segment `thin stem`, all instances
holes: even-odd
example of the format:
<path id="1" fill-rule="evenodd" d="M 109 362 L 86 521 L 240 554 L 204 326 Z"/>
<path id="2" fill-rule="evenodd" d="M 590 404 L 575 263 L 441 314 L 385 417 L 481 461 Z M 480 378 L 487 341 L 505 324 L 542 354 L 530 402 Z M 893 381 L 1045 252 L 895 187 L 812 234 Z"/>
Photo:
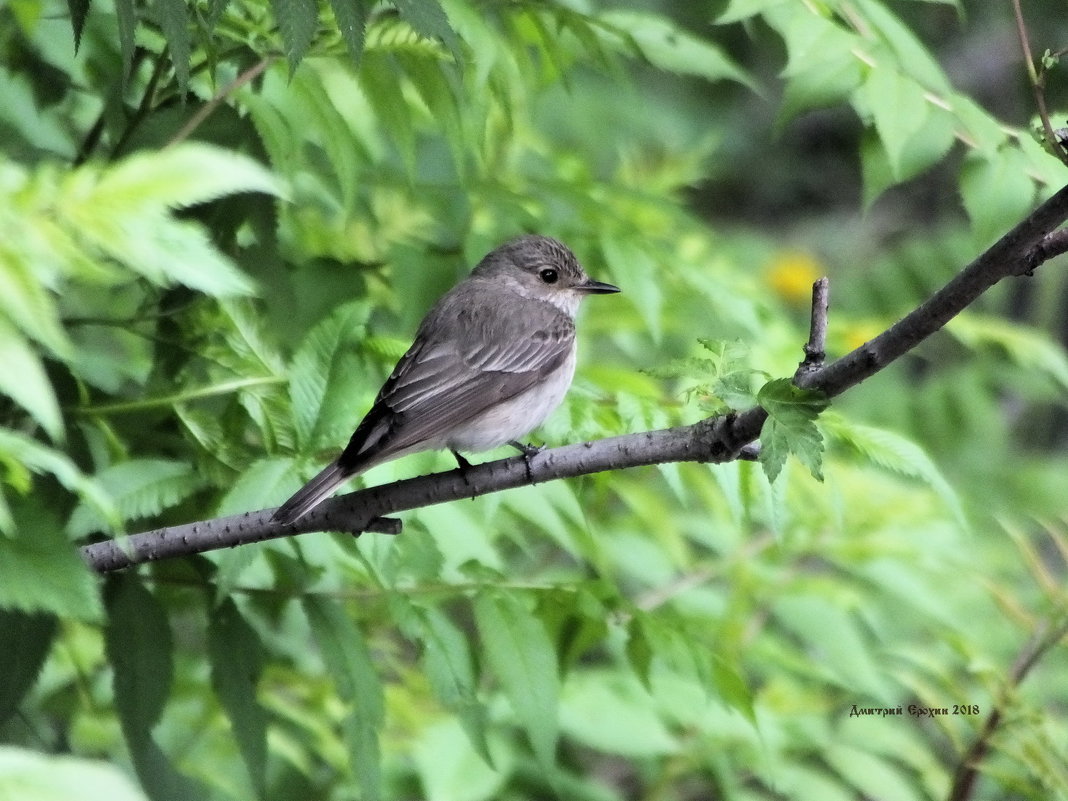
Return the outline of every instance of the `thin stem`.
<path id="1" fill-rule="evenodd" d="M 822 277 L 813 283 L 809 338 L 803 349 L 806 357 L 799 365 L 796 376 L 810 372 L 823 365 L 826 357 L 825 351 L 828 322 L 829 294 L 829 278 Z"/>
<path id="2" fill-rule="evenodd" d="M 260 75 L 276 60 L 276 56 L 267 56 L 243 72 L 232 82 L 218 91 L 214 97 L 200 108 L 171 139 L 165 147 L 171 147 L 187 138 L 232 94 L 238 89 L 250 82 Z"/>
<path id="3" fill-rule="evenodd" d="M 1036 631 L 1020 651 L 1008 675 L 1006 684 L 996 704 L 986 719 L 976 739 L 962 757 L 957 767 L 947 801 L 969 801 L 975 789 L 981 765 L 989 750 L 992 738 L 1001 724 L 1011 693 L 1019 686 L 1042 657 L 1068 634 L 1068 622 L 1063 620 L 1052 626 L 1048 621 L 1041 622 Z"/>
<path id="4" fill-rule="evenodd" d="M 1021 6 L 1021 0 L 1013 0 L 1013 7 L 1017 30 L 1026 65 L 1029 81 L 1031 85 L 1040 119 L 1043 125 L 1044 135 L 1051 152 L 1063 162 L 1068 165 L 1068 154 L 1057 138 L 1050 120 L 1044 96 L 1045 70 L 1040 73 L 1036 70 L 1032 53 L 1030 46 L 1028 33 Z"/>
<path id="5" fill-rule="evenodd" d="M 205 398 L 229 394 L 250 387 L 283 383 L 288 379 L 274 375 L 236 380 L 171 395 L 134 401 L 73 408 L 71 412 L 85 416 L 103 416 L 127 414 L 174 406 L 182 403 Z"/>

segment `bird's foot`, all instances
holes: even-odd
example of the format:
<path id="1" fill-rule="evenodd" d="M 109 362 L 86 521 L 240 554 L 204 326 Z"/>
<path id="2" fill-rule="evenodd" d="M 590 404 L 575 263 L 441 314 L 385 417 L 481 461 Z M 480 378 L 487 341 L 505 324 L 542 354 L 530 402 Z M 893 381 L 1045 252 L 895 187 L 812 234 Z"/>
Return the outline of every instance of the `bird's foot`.
<path id="1" fill-rule="evenodd" d="M 517 449 L 522 453 L 525 462 L 527 481 L 533 483 L 533 478 L 531 469 L 532 459 L 539 453 L 544 450 L 544 446 L 538 446 L 531 444 L 527 444 L 512 440 L 508 444 Z"/>

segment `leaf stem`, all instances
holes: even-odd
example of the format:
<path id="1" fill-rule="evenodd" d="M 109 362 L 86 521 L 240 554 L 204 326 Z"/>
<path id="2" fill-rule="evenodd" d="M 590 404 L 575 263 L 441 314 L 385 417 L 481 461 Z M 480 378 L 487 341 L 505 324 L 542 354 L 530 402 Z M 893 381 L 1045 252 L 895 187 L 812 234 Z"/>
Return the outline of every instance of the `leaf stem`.
<path id="1" fill-rule="evenodd" d="M 229 394 L 250 387 L 283 383 L 288 379 L 278 376 L 263 376 L 251 378 L 239 379 L 170 395 L 134 401 L 73 408 L 68 411 L 85 416 L 100 416 L 117 415 L 141 412 L 159 408 L 169 407 L 195 400 Z"/>

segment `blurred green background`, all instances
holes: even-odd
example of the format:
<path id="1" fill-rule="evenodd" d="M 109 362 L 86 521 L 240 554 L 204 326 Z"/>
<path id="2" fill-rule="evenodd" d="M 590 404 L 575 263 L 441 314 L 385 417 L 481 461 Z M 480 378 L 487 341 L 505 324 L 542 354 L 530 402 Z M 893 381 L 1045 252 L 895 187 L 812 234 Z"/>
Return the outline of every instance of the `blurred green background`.
<path id="1" fill-rule="evenodd" d="M 31 799 L 730 799 L 1044 799 L 1068 797 L 1068 592 L 1067 332 L 1064 258 L 996 288 L 914 353 L 837 399 L 818 421 L 825 446 L 822 483 L 794 459 L 771 485 L 757 464 L 663 465 L 546 484 L 409 514 L 399 538 L 317 534 L 155 564 L 101 579 L 82 565 L 76 547 L 90 540 L 277 505 L 334 455 L 350 434 L 431 303 L 497 243 L 528 230 L 561 237 L 593 275 L 625 290 L 583 310 L 578 378 L 565 404 L 533 438 L 551 445 L 672 425 L 751 405 L 761 383 L 792 374 L 803 353 L 812 280 L 831 277 L 830 357 L 856 347 L 904 315 L 1067 181 L 1068 170 L 1044 148 L 1011 5 L 863 0 L 693 2 L 254 0 L 9 1 L 0 7 L 0 677 L 0 797 Z M 1022 3 L 1053 127 L 1065 126 L 1068 89 L 1057 51 L 1068 38 L 1063 2 Z M 448 454 L 423 454 L 375 468 L 355 486 L 452 468 Z"/>

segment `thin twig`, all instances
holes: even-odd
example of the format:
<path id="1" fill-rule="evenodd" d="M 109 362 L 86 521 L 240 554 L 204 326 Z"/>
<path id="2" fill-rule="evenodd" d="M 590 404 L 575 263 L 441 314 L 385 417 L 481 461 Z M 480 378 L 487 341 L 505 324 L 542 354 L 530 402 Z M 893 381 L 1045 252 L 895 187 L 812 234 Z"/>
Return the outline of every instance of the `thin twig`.
<path id="1" fill-rule="evenodd" d="M 984 722 L 976 739 L 962 757 L 957 767 L 947 801 L 969 801 L 975 789 L 981 765 L 989 750 L 992 738 L 1001 724 L 1004 713 L 1012 694 L 1042 657 L 1068 633 L 1068 621 L 1061 621 L 1056 627 L 1044 620 L 1021 650 L 1013 664 L 999 698 Z"/>
<path id="2" fill-rule="evenodd" d="M 812 285 L 812 299 L 809 338 L 803 348 L 805 355 L 803 361 L 799 364 L 795 377 L 811 372 L 824 364 L 828 321 L 829 293 L 829 278 L 821 277 Z"/>
<path id="3" fill-rule="evenodd" d="M 1044 66 L 1041 73 L 1036 69 L 1029 41 L 1028 31 L 1024 19 L 1020 0 L 1013 0 L 1013 8 L 1018 33 L 1026 65 L 1029 81 L 1031 85 L 1046 141 L 1052 153 L 1064 163 L 1068 165 L 1068 153 L 1057 138 L 1050 120 L 1044 96 L 1045 72 Z"/>
<path id="4" fill-rule="evenodd" d="M 186 139 L 235 91 L 256 78 L 261 74 L 276 60 L 276 56 L 271 55 L 265 57 L 251 67 L 240 74 L 231 83 L 219 90 L 213 98 L 202 106 L 169 141 L 165 147 L 171 147 Z"/>

